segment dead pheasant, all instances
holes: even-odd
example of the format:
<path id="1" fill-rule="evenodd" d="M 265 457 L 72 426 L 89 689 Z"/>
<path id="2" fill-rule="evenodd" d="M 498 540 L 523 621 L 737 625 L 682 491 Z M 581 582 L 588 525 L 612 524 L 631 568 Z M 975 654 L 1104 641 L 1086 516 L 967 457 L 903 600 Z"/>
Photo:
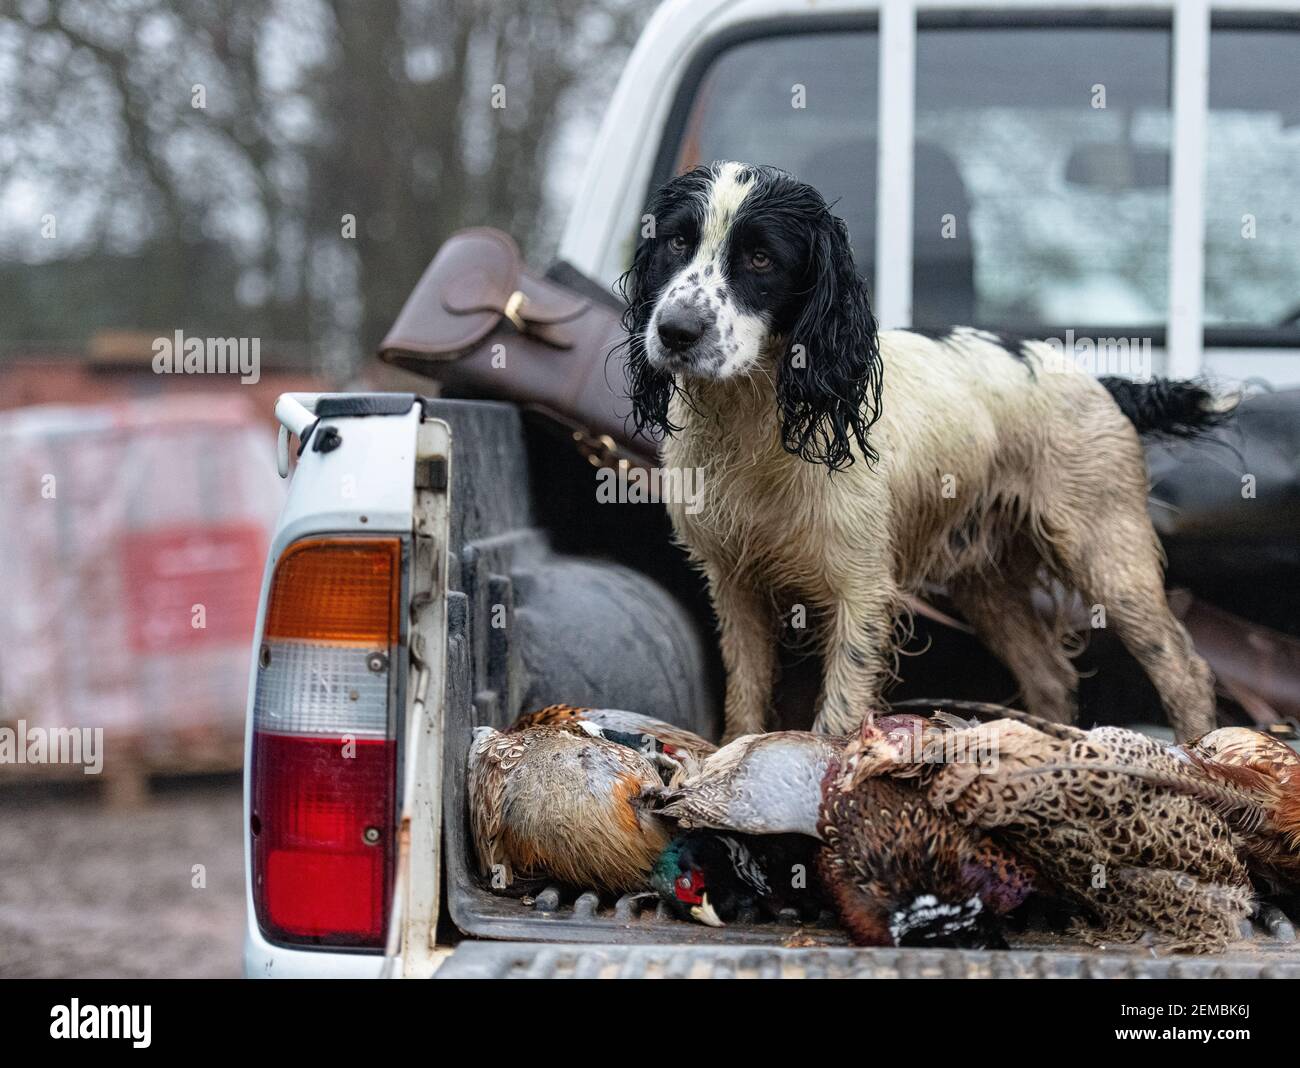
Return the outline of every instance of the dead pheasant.
<path id="1" fill-rule="evenodd" d="M 1103 735 L 1138 758 L 1144 754 L 1160 759 L 1138 759 L 1125 767 L 1125 774 L 1142 776 L 1153 783 L 1197 797 L 1215 809 L 1233 830 L 1238 850 L 1255 877 L 1267 890 L 1300 893 L 1300 754 L 1280 740 L 1264 732 L 1244 727 L 1218 728 L 1189 743 L 1169 747 L 1136 732 L 1112 726 L 1088 732 L 1072 726 L 1049 722 L 1025 713 L 994 704 L 955 700 L 899 702 L 894 709 L 923 709 L 957 723 L 953 713 L 972 716 L 971 721 L 1012 718 L 1063 740 Z M 1163 755 L 1172 754 L 1178 762 L 1170 765 Z"/>
<path id="2" fill-rule="evenodd" d="M 817 840 L 798 834 L 748 835 L 714 831 L 692 831 L 676 836 L 657 861 L 651 875 L 651 884 L 670 911 L 680 919 L 693 919 L 708 926 L 721 927 L 737 918 L 742 911 L 751 910 L 773 917 L 789 909 L 806 919 L 816 919 L 824 904 L 816 876 Z"/>
<path id="3" fill-rule="evenodd" d="M 1099 921 L 1096 927 L 1080 925 L 1079 934 L 1092 943 L 1136 941 L 1148 935 L 1166 950 L 1216 950 L 1237 937 L 1239 920 L 1251 910 L 1251 887 L 1224 816 L 1247 821 L 1258 817 L 1258 805 L 1240 789 L 1205 775 L 1162 743 L 1131 731 L 1106 726 L 1088 731 L 1057 724 L 1032 724 L 1017 716 L 945 733 L 943 763 L 928 763 L 922 756 L 901 760 L 896 744 L 880 738 L 867 726 L 846 751 L 842 789 L 875 775 L 902 776 L 919 782 L 931 804 L 967 826 L 979 828 L 1017 856 L 1029 860 L 1057 891 L 1092 913 Z"/>
<path id="4" fill-rule="evenodd" d="M 1026 870 L 979 835 L 932 810 L 917 787 L 880 779 L 843 794 L 833 789 L 845 740 L 804 732 L 790 731 L 740 737 L 707 759 L 697 773 L 667 791 L 659 811 L 688 828 L 707 828 L 740 836 L 755 850 L 766 840 L 794 834 L 821 837 L 826 842 L 817 855 L 818 880 L 856 939 L 863 944 L 999 945 L 995 915 L 1018 905 L 1030 888 Z M 874 729 L 900 749 L 936 728 L 916 716 L 885 716 L 876 718 Z M 710 870 L 688 871 L 686 891 L 693 893 L 697 879 L 707 885 L 730 885 L 724 866 L 715 862 Z M 692 902 L 692 915 L 708 923 L 703 903 Z M 674 892 L 680 896 L 683 886 L 673 881 Z M 668 865 L 679 880 L 683 873 Z"/>
<path id="5" fill-rule="evenodd" d="M 1300 756 L 1286 744 L 1266 733 L 1243 727 L 1222 727 L 1178 748 L 1198 768 L 1212 776 L 1237 785 L 1257 801 L 1267 816 L 1255 825 L 1248 821 L 1234 822 L 1239 848 L 1253 873 L 1271 890 L 1300 892 Z"/>
<path id="6" fill-rule="evenodd" d="M 619 891 L 646 889 L 649 872 L 671 838 L 667 825 L 651 809 L 652 800 L 664 789 L 656 766 L 634 749 L 584 732 L 545 726 L 533 726 L 502 733 L 486 726 L 475 730 L 468 758 L 468 797 L 473 837 L 482 874 L 497 889 L 507 888 L 518 878 L 553 878 L 577 887 Z"/>
<path id="7" fill-rule="evenodd" d="M 1005 946 L 998 917 L 1018 907 L 1033 889 L 1032 869 L 985 837 L 933 808 L 916 784 L 883 776 L 864 779 L 844 790 L 829 781 L 818 829 L 825 843 L 818 860 L 821 880 L 855 942 L 862 945 L 935 946 L 986 948 Z"/>

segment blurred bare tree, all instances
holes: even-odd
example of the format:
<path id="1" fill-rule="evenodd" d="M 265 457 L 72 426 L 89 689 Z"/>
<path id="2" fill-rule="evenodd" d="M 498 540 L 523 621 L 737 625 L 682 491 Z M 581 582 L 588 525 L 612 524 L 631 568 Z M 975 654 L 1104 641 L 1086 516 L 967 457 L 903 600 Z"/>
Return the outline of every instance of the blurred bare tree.
<path id="1" fill-rule="evenodd" d="M 548 0 L 547 4 L 454 0 L 5 0 L 0 16 L 0 341 L 79 342 L 103 326 L 252 335 L 322 354 L 328 369 L 345 375 L 370 353 L 439 243 L 458 226 L 487 223 L 509 230 L 535 257 L 543 257 L 563 207 L 547 180 L 562 136 L 589 136 L 647 9 L 635 0 Z"/>

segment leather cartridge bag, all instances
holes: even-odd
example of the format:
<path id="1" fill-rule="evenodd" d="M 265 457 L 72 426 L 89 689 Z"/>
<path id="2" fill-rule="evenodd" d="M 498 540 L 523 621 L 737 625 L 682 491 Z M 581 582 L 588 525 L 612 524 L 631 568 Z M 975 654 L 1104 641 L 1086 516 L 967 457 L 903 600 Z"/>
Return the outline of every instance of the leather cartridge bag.
<path id="1" fill-rule="evenodd" d="M 626 419 L 632 405 L 625 396 L 622 354 L 615 349 L 623 335 L 620 306 L 596 284 L 567 268 L 586 293 L 527 271 L 514 241 L 502 231 L 481 227 L 458 231 L 444 243 L 412 292 L 380 348 L 380 359 L 439 381 L 446 396 L 510 401 L 541 415 L 561 429 L 593 464 L 652 463 L 653 443 L 629 436 Z"/>

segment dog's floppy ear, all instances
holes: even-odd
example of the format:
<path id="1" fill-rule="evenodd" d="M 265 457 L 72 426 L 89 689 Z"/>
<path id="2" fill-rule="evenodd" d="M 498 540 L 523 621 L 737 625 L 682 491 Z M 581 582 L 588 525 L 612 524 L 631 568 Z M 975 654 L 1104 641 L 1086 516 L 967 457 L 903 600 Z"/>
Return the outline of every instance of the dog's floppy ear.
<path id="1" fill-rule="evenodd" d="M 825 207 L 813 222 L 814 232 L 806 281 L 807 293 L 804 304 L 786 338 L 786 349 L 779 363 L 776 388 L 782 419 L 782 445 L 787 451 L 837 471 L 854 463 L 851 444 L 855 441 L 868 464 L 879 458 L 867 441 L 867 431 L 879 417 L 883 376 L 875 319 L 869 304 L 865 284 L 855 270 L 846 225 Z"/>
<path id="2" fill-rule="evenodd" d="M 636 433 L 654 438 L 683 429 L 670 421 L 668 414 L 669 402 L 676 386 L 672 375 L 652 367 L 647 359 L 645 347 L 645 332 L 654 308 L 654 293 L 650 292 L 648 275 L 654 237 L 640 239 L 629 270 L 618 279 L 615 287 L 628 304 L 621 319 L 626 336 L 618 348 L 625 349 L 624 368 L 628 396 L 634 406 L 631 415 Z"/>

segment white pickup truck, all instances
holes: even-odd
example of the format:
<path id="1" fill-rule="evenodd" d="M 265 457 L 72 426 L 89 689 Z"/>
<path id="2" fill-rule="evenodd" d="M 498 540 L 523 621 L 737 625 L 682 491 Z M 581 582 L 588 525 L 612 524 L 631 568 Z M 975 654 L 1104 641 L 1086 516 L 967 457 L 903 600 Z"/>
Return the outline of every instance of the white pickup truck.
<path id="1" fill-rule="evenodd" d="M 1170 960 L 1044 944 L 998 952 L 851 949 L 834 930 L 742 921 L 720 930 L 679 923 L 633 895 L 615 900 L 549 888 L 527 900 L 496 896 L 477 879 L 465 821 L 463 763 L 471 729 L 553 701 L 630 708 L 715 734 L 720 676 L 707 602 L 670 541 L 662 512 L 645 506 L 595 504 L 588 464 L 548 445 L 512 405 L 390 394 L 282 396 L 280 403 L 282 474 L 296 445 L 300 454 L 266 567 L 249 692 L 246 765 L 247 975 L 257 977 L 736 974 L 781 975 L 1300 975 L 1292 924 L 1276 910 L 1261 917 L 1248 947 L 1223 957 Z M 1052 4 L 815 0 L 672 0 L 656 12 L 629 61 L 587 165 L 559 258 L 604 287 L 626 268 L 648 191 L 682 166 L 723 157 L 780 165 L 820 187 L 848 223 L 883 326 L 971 323 L 1042 336 L 1125 338 L 1144 366 L 1098 370 L 1216 376 L 1283 387 L 1300 383 L 1300 3 L 1090 2 L 1085 12 Z"/>

